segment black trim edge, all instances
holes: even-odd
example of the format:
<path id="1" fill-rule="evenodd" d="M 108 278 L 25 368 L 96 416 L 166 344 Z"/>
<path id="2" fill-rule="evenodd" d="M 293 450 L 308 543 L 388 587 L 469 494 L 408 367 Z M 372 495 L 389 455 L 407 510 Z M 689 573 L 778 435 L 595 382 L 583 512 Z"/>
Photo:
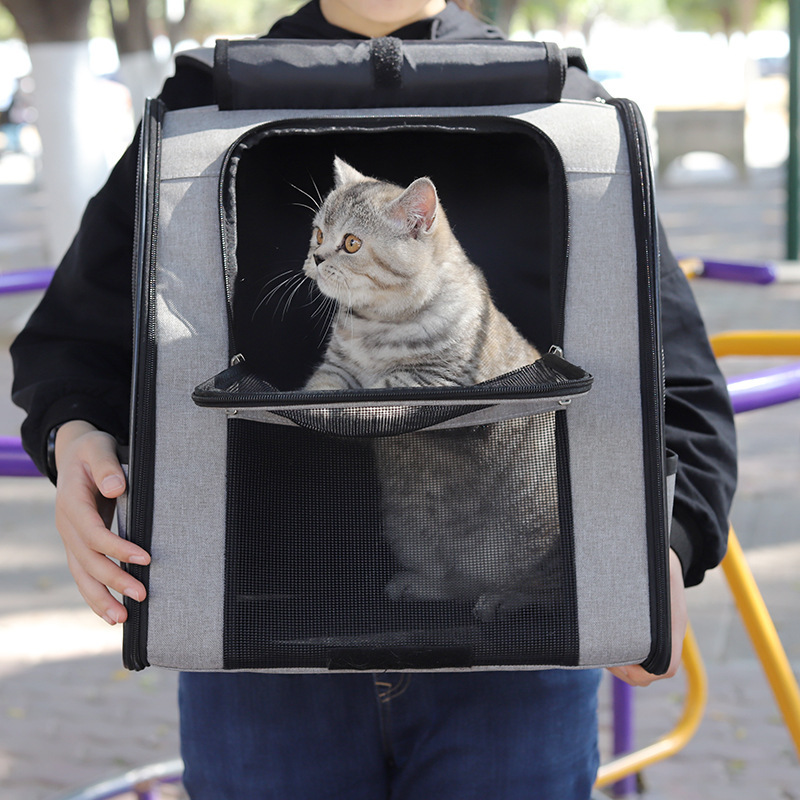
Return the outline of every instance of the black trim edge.
<path id="1" fill-rule="evenodd" d="M 664 674 L 669 667 L 671 658 L 671 609 L 669 587 L 669 556 L 664 437 L 664 401 L 665 385 L 660 325 L 659 249 L 657 214 L 655 210 L 653 178 L 645 123 L 638 107 L 631 100 L 615 99 L 610 101 L 617 109 L 626 132 L 629 155 L 639 283 L 640 369 L 642 408 L 650 599 L 651 651 L 641 666 L 652 674 Z"/>
<path id="2" fill-rule="evenodd" d="M 136 219 L 136 239 L 134 243 L 134 328 L 130 436 L 127 532 L 130 539 L 149 551 L 152 537 L 154 450 L 152 443 L 155 439 L 155 374 L 157 353 L 155 330 L 155 273 L 158 215 L 161 138 L 161 128 L 166 107 L 161 101 L 148 99 L 143 117 L 137 174 Z M 124 598 L 128 617 L 123 626 L 123 663 L 127 669 L 140 670 L 150 665 L 147 656 L 147 600 L 140 603 Z M 149 576 L 148 566 L 126 565 L 126 569 L 147 587 Z"/>

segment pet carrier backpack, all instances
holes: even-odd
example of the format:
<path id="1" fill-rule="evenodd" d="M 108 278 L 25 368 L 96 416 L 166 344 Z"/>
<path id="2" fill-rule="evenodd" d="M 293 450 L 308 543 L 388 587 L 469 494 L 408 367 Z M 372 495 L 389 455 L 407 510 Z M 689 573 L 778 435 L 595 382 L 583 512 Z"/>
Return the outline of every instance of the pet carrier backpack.
<path id="1" fill-rule="evenodd" d="M 120 532 L 152 553 L 151 566 L 129 568 L 149 589 L 145 603 L 129 603 L 123 643 L 125 665 L 136 670 L 153 664 L 188 670 L 336 671 L 577 667 L 638 663 L 659 674 L 670 658 L 668 574 L 669 468 L 663 440 L 663 378 L 659 329 L 657 227 L 645 130 L 638 109 L 629 101 L 575 101 L 560 98 L 569 62 L 580 58 L 548 44 L 505 42 L 404 42 L 389 38 L 369 41 L 219 41 L 215 50 L 181 56 L 212 74 L 218 105 L 171 111 L 150 100 L 142 125 L 137 223 L 135 344 L 128 494 L 120 509 Z M 496 304 L 545 356 L 528 367 L 475 386 L 311 392 L 300 390 L 325 349 L 326 325 L 308 294 L 273 291 L 304 263 L 311 232 L 308 204 L 331 189 L 336 154 L 365 174 L 404 185 L 430 175 L 461 244 L 485 274 Z M 424 594 L 398 590 L 404 574 L 424 572 L 445 547 L 463 566 L 440 577 L 449 590 Z M 545 523 L 529 488 L 538 482 L 553 486 Z M 408 528 L 407 541 L 399 549 L 387 530 Z M 548 439 L 548 447 L 534 447 L 520 429 Z"/>

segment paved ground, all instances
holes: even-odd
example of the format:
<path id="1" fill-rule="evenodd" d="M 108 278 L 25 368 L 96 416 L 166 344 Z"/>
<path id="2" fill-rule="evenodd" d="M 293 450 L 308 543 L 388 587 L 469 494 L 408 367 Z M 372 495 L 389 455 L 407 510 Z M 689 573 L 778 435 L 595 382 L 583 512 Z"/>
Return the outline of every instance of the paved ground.
<path id="1" fill-rule="evenodd" d="M 52 490 L 44 480 L 0 479 L 0 783 L 4 800 L 40 800 L 139 765 L 171 758 L 177 753 L 175 675 L 156 668 L 134 675 L 120 669 L 119 632 L 108 628 L 85 609 L 70 579 L 52 522 Z M 721 574 L 715 573 L 690 593 L 691 614 L 712 684 L 708 708 L 699 732 L 681 754 L 644 772 L 644 798 L 800 800 L 800 765 L 756 659 L 734 611 Z M 743 415 L 738 420 L 741 450 L 741 485 L 732 518 L 796 670 L 800 667 L 800 501 L 797 490 L 800 473 L 800 409 L 796 403 Z M 714 169 L 700 175 L 676 169 L 659 191 L 660 209 L 675 251 L 727 258 L 777 259 L 782 254 L 783 196 L 780 170 L 760 170 L 745 185 Z M 758 287 L 696 281 L 695 289 L 711 332 L 737 328 L 800 327 L 800 284 Z M 41 265 L 45 260 L 40 234 L 43 197 L 35 185 L 13 183 L 20 170 L 0 161 L 0 270 Z M 679 713 L 685 685 L 682 676 L 636 693 L 638 740 L 645 745 L 669 729 Z M 17 317 L 24 316 L 30 301 L 19 298 L 0 305 L 0 386 L 11 380 L 6 350 Z M 0 435 L 14 435 L 22 416 L 0 393 Z M 724 366 L 731 373 L 763 368 L 736 358 Z M 603 742 L 610 726 L 608 692 L 603 691 Z"/>

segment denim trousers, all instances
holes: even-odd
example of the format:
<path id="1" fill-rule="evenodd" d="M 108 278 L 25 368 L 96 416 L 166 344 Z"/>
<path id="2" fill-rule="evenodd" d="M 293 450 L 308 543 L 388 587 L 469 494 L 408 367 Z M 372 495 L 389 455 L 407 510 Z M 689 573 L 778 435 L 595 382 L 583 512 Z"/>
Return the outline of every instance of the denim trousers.
<path id="1" fill-rule="evenodd" d="M 600 678 L 599 670 L 574 671 L 534 671 L 279 675 L 250 673 L 182 673 L 179 692 L 182 755 L 185 763 L 184 784 L 193 800 L 523 800 L 588 800 L 598 765 L 597 734 L 597 691 Z"/>

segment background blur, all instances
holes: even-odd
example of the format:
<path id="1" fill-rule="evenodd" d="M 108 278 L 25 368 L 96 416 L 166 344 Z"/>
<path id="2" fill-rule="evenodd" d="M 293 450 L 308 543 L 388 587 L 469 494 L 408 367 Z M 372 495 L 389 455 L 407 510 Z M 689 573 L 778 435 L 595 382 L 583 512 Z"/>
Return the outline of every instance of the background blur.
<path id="1" fill-rule="evenodd" d="M 49 259 L 56 262 L 69 244 L 87 198 L 96 191 L 129 140 L 146 97 L 155 95 L 170 70 L 174 52 L 200 44 L 212 45 L 215 38 L 259 35 L 300 3 L 281 0 L 0 0 L 0 153 L 25 156 L 13 168 L 28 169 L 50 195 L 59 197 L 58 212 L 47 215 Z M 668 115 L 656 120 L 658 110 L 697 108 L 724 110 L 728 116 L 703 119 L 694 125 L 724 127 L 706 143 L 709 150 L 719 149 L 743 175 L 747 166 L 763 167 L 781 163 L 787 153 L 788 10 L 786 0 L 482 0 L 476 11 L 493 20 L 515 38 L 539 38 L 584 48 L 593 75 L 616 94 L 637 100 L 653 124 L 654 142 L 669 127 L 668 138 L 687 119 Z M 673 159 L 676 143 L 663 141 L 656 154 Z"/>
<path id="2" fill-rule="evenodd" d="M 484 0 L 483 11 L 518 38 L 539 38 L 582 47 L 593 75 L 613 93 L 637 100 L 649 121 L 657 176 L 657 202 L 673 251 L 682 255 L 762 263 L 782 260 L 786 253 L 789 133 L 788 0 Z M 84 205 L 129 142 L 146 96 L 157 94 L 178 50 L 226 37 L 259 34 L 300 4 L 273 0 L 0 0 L 0 273 L 56 264 L 72 238 Z M 5 800 L 43 800 L 122 771 L 178 755 L 176 675 L 156 668 L 133 674 L 121 669 L 119 629 L 109 628 L 85 607 L 69 575 L 53 519 L 53 489 L 43 478 L 0 478 L 0 796 Z M 688 594 L 690 614 L 710 678 L 710 702 L 698 734 L 678 756 L 646 770 L 640 789 L 646 799 L 800 800 L 800 764 L 721 575 L 717 569 Z M 800 663 L 800 416 L 796 402 L 737 416 L 741 480 L 731 517 L 797 675 Z M 800 328 L 800 281 L 777 282 L 764 286 L 695 279 L 692 286 L 711 334 L 735 328 Z M 31 293 L 0 297 L 0 436 L 17 436 L 23 416 L 7 396 L 12 376 L 7 347 L 39 297 Z M 636 693 L 636 740 L 643 746 L 667 731 L 680 713 L 685 684 L 680 677 Z M 728 358 L 721 365 L 728 376 L 782 364 L 785 360 Z M 604 757 L 609 757 L 609 692 L 603 688 L 601 715 Z"/>

